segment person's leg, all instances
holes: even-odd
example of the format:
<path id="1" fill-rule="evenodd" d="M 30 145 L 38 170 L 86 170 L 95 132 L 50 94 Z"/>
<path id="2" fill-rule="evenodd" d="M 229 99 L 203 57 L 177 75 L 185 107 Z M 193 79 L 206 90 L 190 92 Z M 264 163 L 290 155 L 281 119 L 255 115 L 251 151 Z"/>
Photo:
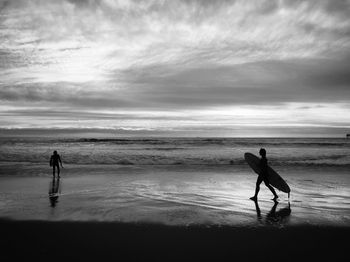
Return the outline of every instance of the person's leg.
<path id="1" fill-rule="evenodd" d="M 57 169 L 58 177 L 60 177 L 60 169 L 59 165 L 57 165 Z"/>
<path id="2" fill-rule="evenodd" d="M 272 193 L 273 193 L 274 197 L 273 199 L 275 200 L 279 197 L 278 196 L 275 191 L 273 187 L 270 185 L 268 180 L 266 179 L 264 179 L 264 184 L 265 182 L 266 188 L 267 186 Z"/>
<path id="3" fill-rule="evenodd" d="M 262 183 L 262 179 L 261 176 L 258 176 L 256 184 L 255 197 L 257 197 L 260 190 L 260 184 Z"/>
<path id="4" fill-rule="evenodd" d="M 55 165 L 53 165 L 53 177 L 55 177 Z"/>
<path id="5" fill-rule="evenodd" d="M 260 185 L 263 180 L 261 176 L 259 175 L 257 179 L 256 184 L 255 195 L 249 199 L 256 200 L 257 200 L 257 197 L 260 189 Z"/>

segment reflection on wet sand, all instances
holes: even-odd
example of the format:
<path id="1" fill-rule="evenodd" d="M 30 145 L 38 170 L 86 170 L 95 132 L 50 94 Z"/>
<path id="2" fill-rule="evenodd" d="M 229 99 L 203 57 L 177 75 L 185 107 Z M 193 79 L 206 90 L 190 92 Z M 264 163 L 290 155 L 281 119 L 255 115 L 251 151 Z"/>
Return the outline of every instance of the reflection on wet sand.
<path id="1" fill-rule="evenodd" d="M 274 204 L 271 209 L 266 215 L 264 223 L 269 225 L 274 224 L 283 224 L 288 222 L 288 217 L 290 216 L 291 212 L 290 201 L 286 207 L 282 208 L 277 211 L 276 210 L 279 203 L 278 201 L 274 201 Z M 257 215 L 258 221 L 262 221 L 261 211 L 259 206 L 258 201 L 254 201 Z"/>
<path id="2" fill-rule="evenodd" d="M 61 188 L 60 183 L 61 185 L 60 178 L 53 178 L 51 182 L 50 180 L 49 191 L 49 198 L 51 206 L 51 207 L 55 207 L 58 201 L 59 196 L 61 192 Z"/>

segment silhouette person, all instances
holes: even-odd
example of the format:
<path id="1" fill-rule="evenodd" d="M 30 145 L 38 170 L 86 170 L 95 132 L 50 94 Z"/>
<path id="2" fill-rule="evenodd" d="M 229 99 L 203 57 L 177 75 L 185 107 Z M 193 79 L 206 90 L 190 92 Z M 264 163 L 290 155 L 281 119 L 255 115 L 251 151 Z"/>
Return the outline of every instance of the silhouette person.
<path id="1" fill-rule="evenodd" d="M 256 201 L 260 188 L 260 184 L 263 182 L 270 190 L 273 194 L 274 196 L 273 200 L 276 201 L 278 198 L 278 196 L 275 191 L 273 187 L 269 184 L 268 175 L 268 162 L 266 156 L 266 150 L 263 148 L 261 148 L 259 152 L 260 156 L 261 156 L 260 163 L 261 172 L 258 176 L 256 183 L 255 195 L 249 199 Z"/>
<path id="2" fill-rule="evenodd" d="M 60 190 L 60 180 L 58 177 L 57 181 L 54 177 L 50 184 L 49 193 L 49 199 L 52 207 L 55 207 L 58 201 L 59 194 L 58 196 L 58 194 Z"/>
<path id="3" fill-rule="evenodd" d="M 53 176 L 55 179 L 55 170 L 57 166 L 57 170 L 58 178 L 60 177 L 60 170 L 59 163 L 63 169 L 62 162 L 60 156 L 57 152 L 56 149 L 53 153 L 53 154 L 50 159 L 50 166 L 54 167 L 53 168 Z"/>

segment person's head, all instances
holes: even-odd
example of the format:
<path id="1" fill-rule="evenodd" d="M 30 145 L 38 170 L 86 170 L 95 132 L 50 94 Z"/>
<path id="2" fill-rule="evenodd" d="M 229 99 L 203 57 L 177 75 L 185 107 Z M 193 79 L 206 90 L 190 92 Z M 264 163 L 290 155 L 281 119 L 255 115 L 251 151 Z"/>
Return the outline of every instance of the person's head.
<path id="1" fill-rule="evenodd" d="M 55 155 L 57 155 L 57 151 L 56 150 L 52 153 Z"/>
<path id="2" fill-rule="evenodd" d="M 259 154 L 263 157 L 267 156 L 266 155 L 266 150 L 263 148 L 262 148 L 259 150 Z"/>

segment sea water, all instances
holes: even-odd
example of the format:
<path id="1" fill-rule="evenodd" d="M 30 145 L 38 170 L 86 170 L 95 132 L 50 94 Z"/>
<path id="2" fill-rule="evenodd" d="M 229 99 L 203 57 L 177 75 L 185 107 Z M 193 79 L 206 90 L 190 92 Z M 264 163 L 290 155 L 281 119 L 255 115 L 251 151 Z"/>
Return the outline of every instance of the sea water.
<path id="1" fill-rule="evenodd" d="M 274 166 L 307 166 L 322 167 L 326 166 L 337 167 L 350 167 L 350 139 L 334 138 L 148 138 L 98 139 L 92 138 L 64 139 L 42 138 L 0 138 L 0 159 L 1 163 L 47 164 L 53 150 L 57 150 L 65 164 L 100 165 L 198 165 L 240 165 L 245 164 L 243 156 L 244 152 L 252 152 L 257 154 L 259 148 L 263 147 L 267 149 L 268 155 Z"/>
<path id="2" fill-rule="evenodd" d="M 218 224 L 249 225 L 272 224 L 277 225 L 306 223 L 315 224 L 350 225 L 350 139 L 334 138 L 117 138 L 95 138 L 91 137 L 69 138 L 6 137 L 0 139 L 0 177 L 1 181 L 0 216 L 17 219 L 86 220 L 134 222 L 150 222 L 170 224 Z M 276 204 L 271 200 L 272 195 L 262 183 L 257 207 L 248 197 L 254 195 L 256 176 L 244 161 L 244 152 L 257 154 L 261 147 L 266 149 L 269 163 L 287 182 L 291 188 L 291 198 L 279 191 L 280 201 Z M 49 160 L 53 150 L 57 150 L 61 157 L 64 166 L 60 183 L 61 187 L 58 201 L 55 206 L 50 205 L 48 193 L 52 175 Z"/>

